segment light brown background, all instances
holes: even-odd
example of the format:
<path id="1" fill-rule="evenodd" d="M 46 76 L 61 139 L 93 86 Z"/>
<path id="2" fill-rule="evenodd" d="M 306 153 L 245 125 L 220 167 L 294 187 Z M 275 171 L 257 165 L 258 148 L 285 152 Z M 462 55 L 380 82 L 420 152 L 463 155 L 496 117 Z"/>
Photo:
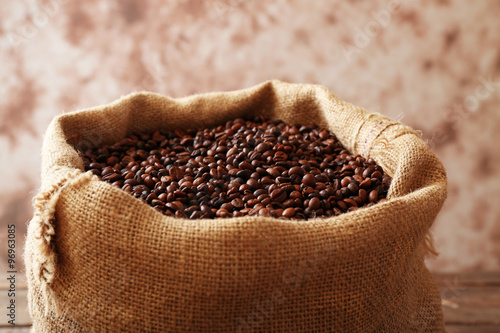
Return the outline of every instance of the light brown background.
<path id="1" fill-rule="evenodd" d="M 7 224 L 16 223 L 20 242 L 31 214 L 31 199 L 39 185 L 40 148 L 44 131 L 52 118 L 58 114 L 110 102 L 134 90 L 150 90 L 176 97 L 201 92 L 245 88 L 269 79 L 322 84 L 342 99 L 397 119 L 419 130 L 445 165 L 449 178 L 449 197 L 435 223 L 434 234 L 440 257 L 427 261 L 433 271 L 485 271 L 500 270 L 500 148 L 500 33 L 500 2 L 486 0 L 472 1 L 450 0 L 432 1 L 374 0 L 342 1 L 218 0 L 196 1 L 89 1 L 61 0 L 25 1 L 3 2 L 0 7 L 0 212 L 2 245 L 7 235 Z M 6 247 L 2 246 L 2 273 L 4 273 Z"/>

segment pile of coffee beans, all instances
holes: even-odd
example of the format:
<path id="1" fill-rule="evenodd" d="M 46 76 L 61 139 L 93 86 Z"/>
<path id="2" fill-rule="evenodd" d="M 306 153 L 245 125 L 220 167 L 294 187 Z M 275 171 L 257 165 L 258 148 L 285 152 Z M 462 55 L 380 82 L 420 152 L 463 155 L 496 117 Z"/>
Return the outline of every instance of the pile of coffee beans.
<path id="1" fill-rule="evenodd" d="M 385 201 L 391 179 L 373 159 L 350 154 L 330 131 L 313 126 L 289 125 L 279 120 L 269 121 L 260 116 L 251 120 L 235 119 L 219 127 L 170 131 L 158 130 L 153 133 L 131 135 L 111 145 L 105 145 L 79 152 L 86 168 L 103 180 L 142 200 L 164 214 L 181 218 L 224 218 L 251 215 L 290 219 L 303 219 L 334 216 Z"/>

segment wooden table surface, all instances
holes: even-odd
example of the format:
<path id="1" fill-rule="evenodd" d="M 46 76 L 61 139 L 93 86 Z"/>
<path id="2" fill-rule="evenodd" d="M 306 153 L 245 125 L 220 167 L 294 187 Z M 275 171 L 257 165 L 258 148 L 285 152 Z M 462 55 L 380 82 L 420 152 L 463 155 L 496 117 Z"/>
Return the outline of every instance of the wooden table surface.
<path id="1" fill-rule="evenodd" d="M 449 333 L 500 333 L 500 273 L 483 273 L 481 274 L 435 274 L 434 276 L 441 291 L 443 309 L 446 327 Z M 8 325 L 5 318 L 5 308 L 8 301 L 7 297 L 7 286 L 3 281 L 0 285 L 0 304 L 2 309 L 2 319 L 0 323 L 0 333 L 24 333 L 29 332 L 31 321 L 28 312 L 26 296 L 27 292 L 25 283 L 19 282 L 16 287 L 16 326 Z"/>

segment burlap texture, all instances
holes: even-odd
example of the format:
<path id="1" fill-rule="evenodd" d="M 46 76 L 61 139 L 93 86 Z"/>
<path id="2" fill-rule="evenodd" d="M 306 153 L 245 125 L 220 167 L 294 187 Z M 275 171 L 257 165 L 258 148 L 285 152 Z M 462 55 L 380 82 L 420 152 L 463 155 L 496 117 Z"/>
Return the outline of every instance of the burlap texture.
<path id="1" fill-rule="evenodd" d="M 444 332 L 439 291 L 424 264 L 427 234 L 446 197 L 446 175 L 441 163 L 412 129 L 379 114 L 373 114 L 338 99 L 323 87 L 270 81 L 245 90 L 197 95 L 175 99 L 151 93 L 133 93 L 111 104 L 59 116 L 52 121 L 45 135 L 42 153 L 42 187 L 35 201 L 35 214 L 29 225 L 25 254 L 29 291 L 29 306 L 35 332 L 341 332 Z M 181 129 L 216 125 L 237 117 L 247 117 L 258 114 L 290 123 L 313 123 L 331 130 L 350 151 L 374 158 L 393 178 L 387 202 L 331 218 L 294 221 L 257 217 L 204 220 L 191 220 L 166 217 L 141 201 L 83 171 L 82 162 L 73 146 L 78 143 L 84 146 L 112 143 L 133 132 L 150 132 L 160 128 Z"/>

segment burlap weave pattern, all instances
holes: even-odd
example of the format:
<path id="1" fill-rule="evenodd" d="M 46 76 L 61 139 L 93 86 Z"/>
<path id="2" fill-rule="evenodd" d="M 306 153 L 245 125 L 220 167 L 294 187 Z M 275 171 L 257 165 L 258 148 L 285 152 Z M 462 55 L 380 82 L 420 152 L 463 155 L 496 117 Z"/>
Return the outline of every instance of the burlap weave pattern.
<path id="1" fill-rule="evenodd" d="M 439 292 L 423 261 L 426 253 L 426 236 L 446 197 L 446 174 L 440 162 L 413 130 L 381 115 L 373 114 L 338 99 L 323 87 L 270 81 L 245 90 L 205 94 L 173 99 L 151 93 L 133 93 L 111 104 L 59 116 L 50 124 L 44 140 L 42 170 L 42 188 L 35 205 L 35 214 L 29 226 L 25 255 L 29 287 L 29 301 L 34 331 L 39 332 L 413 332 L 444 332 Z M 258 114 L 292 123 L 314 123 L 332 130 L 350 151 L 374 158 L 393 178 L 387 202 L 331 218 L 302 221 L 285 221 L 272 218 L 250 217 L 208 220 L 189 220 L 166 217 L 135 198 L 83 171 L 83 166 L 73 144 L 95 145 L 114 142 L 133 132 L 149 132 L 160 128 L 179 129 L 216 125 L 237 117 L 247 117 Z"/>

